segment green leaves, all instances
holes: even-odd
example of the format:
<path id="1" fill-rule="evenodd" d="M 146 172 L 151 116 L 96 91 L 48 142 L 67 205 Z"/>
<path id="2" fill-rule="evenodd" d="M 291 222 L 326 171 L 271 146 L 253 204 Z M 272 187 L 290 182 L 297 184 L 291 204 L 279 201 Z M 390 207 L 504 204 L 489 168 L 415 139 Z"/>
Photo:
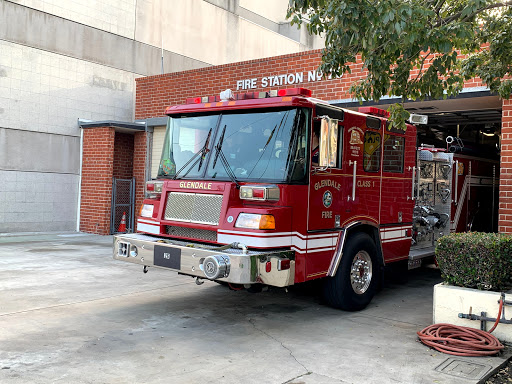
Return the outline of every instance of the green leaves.
<path id="1" fill-rule="evenodd" d="M 352 85 L 351 91 L 358 100 L 378 100 L 385 95 L 396 96 L 406 99 L 441 98 L 456 95 L 462 88 L 465 79 L 480 77 L 490 89 L 505 98 L 510 98 L 511 85 L 508 79 L 512 74 L 512 1 L 508 0 L 502 4 L 488 0 L 446 0 L 442 1 L 416 0 L 290 0 L 288 15 L 296 25 L 305 22 L 309 32 L 324 35 L 326 44 L 320 68 L 322 73 L 340 76 L 350 72 L 350 66 L 358 55 L 363 59 L 363 70 L 368 70 L 368 77 Z M 470 55 L 464 59 L 458 58 L 458 52 Z"/>
<path id="2" fill-rule="evenodd" d="M 454 233 L 440 238 L 436 250 L 436 258 L 444 280 L 451 284 L 463 287 L 497 291 L 509 290 L 512 286 L 512 236 L 489 233 Z"/>
<path id="3" fill-rule="evenodd" d="M 390 112 L 389 121 L 390 125 L 390 129 L 393 128 L 401 130 L 405 132 L 406 130 L 406 125 L 405 121 L 409 119 L 410 115 L 408 111 L 404 109 L 403 104 L 394 104 L 387 110 Z"/>

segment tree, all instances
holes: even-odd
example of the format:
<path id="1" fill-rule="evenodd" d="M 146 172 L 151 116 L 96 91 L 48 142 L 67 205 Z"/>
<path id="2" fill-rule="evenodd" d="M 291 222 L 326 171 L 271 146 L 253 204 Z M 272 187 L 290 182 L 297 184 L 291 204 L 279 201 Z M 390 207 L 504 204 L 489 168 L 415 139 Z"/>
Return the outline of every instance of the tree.
<path id="1" fill-rule="evenodd" d="M 350 91 L 358 100 L 378 100 L 385 95 L 402 97 L 402 104 L 396 104 L 390 108 L 392 123 L 405 128 L 404 121 L 409 115 L 402 106 L 405 100 L 423 100 L 427 98 L 439 99 L 457 95 L 462 89 L 465 80 L 479 76 L 490 90 L 507 99 L 512 95 L 512 0 L 499 2 L 484 0 L 290 0 L 288 15 L 293 24 L 301 25 L 304 20 L 310 33 L 325 36 L 325 45 L 319 70 L 324 74 L 339 77 L 351 72 L 350 64 L 359 59 L 369 74 L 366 78 L 352 85 Z"/>

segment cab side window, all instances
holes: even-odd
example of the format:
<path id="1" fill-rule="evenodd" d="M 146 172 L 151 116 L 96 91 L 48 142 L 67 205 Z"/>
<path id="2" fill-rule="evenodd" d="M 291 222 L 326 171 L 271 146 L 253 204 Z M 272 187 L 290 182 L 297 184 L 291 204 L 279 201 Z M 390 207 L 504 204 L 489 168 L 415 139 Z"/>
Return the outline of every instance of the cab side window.
<path id="1" fill-rule="evenodd" d="M 363 167 L 366 172 L 378 172 L 380 169 L 381 145 L 381 135 L 376 132 L 368 131 L 365 133 L 364 140 Z"/>
<path id="2" fill-rule="evenodd" d="M 399 173 L 403 173 L 404 161 L 404 144 L 405 142 L 404 137 L 386 134 L 384 137 L 383 154 L 383 171 L 386 172 Z"/>
<path id="3" fill-rule="evenodd" d="M 334 168 L 342 169 L 343 151 L 343 138 L 344 128 L 342 124 L 338 124 L 337 136 L 330 138 L 332 139 L 330 144 L 332 148 L 337 148 L 336 153 L 335 165 Z M 313 122 L 313 129 L 312 150 L 312 162 L 313 166 L 318 166 L 319 160 L 319 150 L 320 128 L 320 121 L 318 120 Z"/>

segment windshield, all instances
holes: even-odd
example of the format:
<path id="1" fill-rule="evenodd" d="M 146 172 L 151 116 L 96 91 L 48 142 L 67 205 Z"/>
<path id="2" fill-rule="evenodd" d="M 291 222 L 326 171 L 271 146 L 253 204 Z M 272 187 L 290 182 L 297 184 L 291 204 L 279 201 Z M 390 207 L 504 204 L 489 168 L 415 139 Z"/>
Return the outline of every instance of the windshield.
<path id="1" fill-rule="evenodd" d="M 230 172 L 239 181 L 299 182 L 304 180 L 306 169 L 307 128 L 309 119 L 309 110 L 304 108 L 293 109 L 238 113 L 173 117 L 169 119 L 162 156 L 158 173 L 159 177 L 196 178 L 227 180 L 232 179 Z M 220 162 L 219 156 L 226 160 Z"/>

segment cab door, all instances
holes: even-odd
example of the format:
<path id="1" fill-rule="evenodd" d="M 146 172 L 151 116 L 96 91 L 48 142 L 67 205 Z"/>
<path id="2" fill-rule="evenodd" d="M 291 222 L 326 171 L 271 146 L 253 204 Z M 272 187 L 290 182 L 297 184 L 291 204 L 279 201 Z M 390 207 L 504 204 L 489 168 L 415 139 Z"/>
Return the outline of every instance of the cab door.
<path id="1" fill-rule="evenodd" d="M 360 115 L 352 115 L 349 121 L 347 117 L 347 127 L 346 140 L 348 141 L 346 151 L 344 176 L 346 180 L 345 187 L 345 213 L 341 224 L 344 228 L 354 222 L 365 222 L 377 226 L 379 222 L 381 175 L 381 145 L 382 139 L 381 120 L 375 117 Z"/>
<path id="2" fill-rule="evenodd" d="M 332 132 L 329 144 L 335 155 L 331 157 L 329 165 L 314 164 L 310 162 L 310 177 L 307 206 L 307 224 L 306 245 L 307 249 L 306 274 L 306 280 L 326 275 L 335 251 L 340 231 L 340 219 L 344 206 L 342 177 L 343 133 L 343 127 L 341 119 L 331 120 L 330 130 L 325 119 L 315 119 L 313 126 L 317 131 L 324 130 L 320 136 L 326 138 L 328 135 L 328 131 Z M 326 151 L 327 139 L 318 146 L 320 151 Z M 310 152 L 310 159 L 313 154 Z"/>
<path id="3" fill-rule="evenodd" d="M 324 119 L 316 119 L 313 125 L 313 131 L 321 132 L 320 136 L 325 143 L 320 142 L 318 152 L 326 152 L 328 144 L 335 149 L 328 165 L 315 164 L 311 161 L 309 190 L 308 203 L 308 233 L 327 231 L 335 231 L 339 226 L 339 219 L 343 204 L 342 196 L 343 192 L 341 175 L 342 171 L 343 125 L 337 120 L 331 119 L 331 129 L 334 131 L 331 137 L 330 143 L 327 143 L 327 137 L 329 133 L 328 120 Z M 315 148 L 312 147 L 311 159 L 313 159 Z"/>

